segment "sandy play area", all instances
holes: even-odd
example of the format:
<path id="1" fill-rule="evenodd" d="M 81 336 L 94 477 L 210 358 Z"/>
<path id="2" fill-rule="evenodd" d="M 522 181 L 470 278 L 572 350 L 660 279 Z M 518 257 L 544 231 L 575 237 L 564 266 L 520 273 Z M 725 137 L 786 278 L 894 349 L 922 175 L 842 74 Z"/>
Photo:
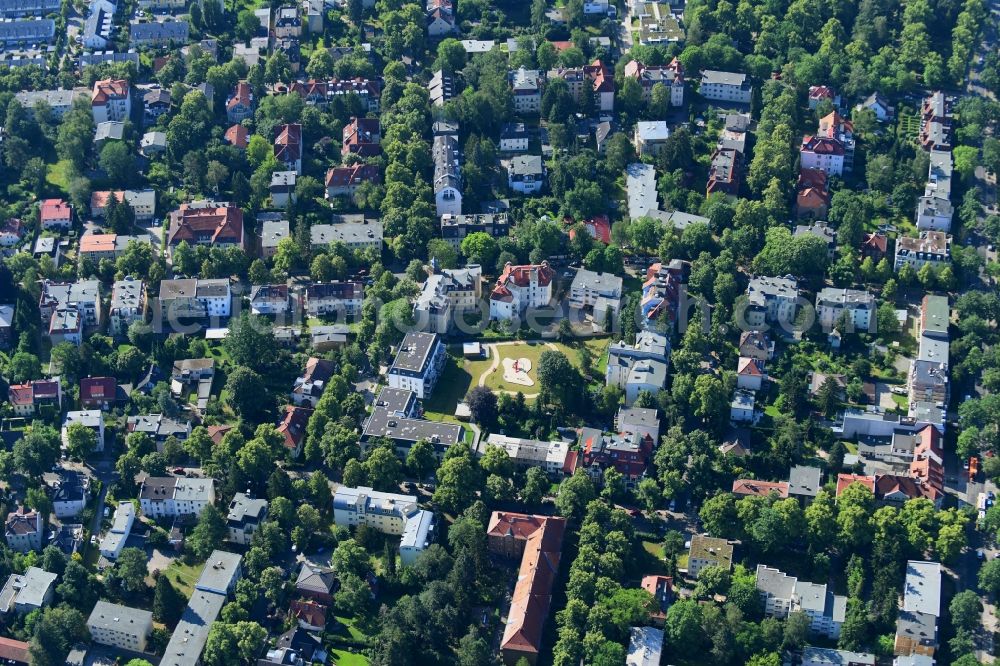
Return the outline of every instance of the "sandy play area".
<path id="1" fill-rule="evenodd" d="M 531 371 L 532 365 L 530 360 L 522 357 L 517 359 L 507 358 L 502 359 L 504 381 L 513 384 L 524 386 L 534 386 L 534 382 L 528 374 Z"/>

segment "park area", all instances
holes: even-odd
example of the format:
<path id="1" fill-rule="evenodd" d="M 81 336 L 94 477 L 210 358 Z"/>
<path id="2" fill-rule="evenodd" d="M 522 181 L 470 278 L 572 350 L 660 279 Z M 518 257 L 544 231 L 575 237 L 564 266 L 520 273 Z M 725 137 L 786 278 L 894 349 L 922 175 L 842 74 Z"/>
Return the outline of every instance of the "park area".
<path id="1" fill-rule="evenodd" d="M 518 341 L 483 344 L 488 355 L 481 359 L 471 360 L 462 357 L 460 346 L 449 351 L 448 362 L 432 396 L 425 402 L 426 417 L 431 419 L 455 421 L 455 409 L 472 387 L 482 385 L 498 392 L 523 393 L 528 401 L 536 397 L 539 391 L 537 370 L 542 353 L 547 350 L 562 352 L 576 368 L 581 368 L 579 348 L 586 346 L 593 361 L 591 372 L 603 376 L 606 352 L 609 342 L 608 338 L 590 338 L 567 343 L 548 341 Z"/>

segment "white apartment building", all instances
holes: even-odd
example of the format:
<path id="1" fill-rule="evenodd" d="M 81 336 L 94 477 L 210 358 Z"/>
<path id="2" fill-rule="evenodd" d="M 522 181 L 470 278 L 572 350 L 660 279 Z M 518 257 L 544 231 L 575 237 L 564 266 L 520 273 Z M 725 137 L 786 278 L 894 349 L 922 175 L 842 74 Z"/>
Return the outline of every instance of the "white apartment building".
<path id="1" fill-rule="evenodd" d="M 816 308 L 820 325 L 825 332 L 831 331 L 846 313 L 854 331 L 874 333 L 876 328 L 876 308 L 874 295 L 867 291 L 861 290 L 829 288 L 824 288 L 817 293 Z"/>
<path id="2" fill-rule="evenodd" d="M 165 324 L 176 318 L 230 317 L 232 302 L 232 294 L 229 280 L 225 278 L 219 279 L 189 279 L 162 280 L 160 288 L 160 309 L 161 319 Z"/>
<path id="3" fill-rule="evenodd" d="M 266 519 L 268 508 L 268 501 L 264 499 L 255 499 L 243 493 L 237 493 L 230 503 L 227 518 L 227 540 L 242 545 L 249 545 L 260 524 Z"/>
<path id="4" fill-rule="evenodd" d="M 522 265 L 515 266 L 507 262 L 502 274 L 498 278 L 490 296 L 490 319 L 509 320 L 523 315 L 528 308 L 537 308 L 547 306 L 552 298 L 552 285 L 555 273 L 546 261 L 540 264 Z"/>
<path id="5" fill-rule="evenodd" d="M 929 264 L 936 269 L 949 263 L 951 259 L 951 248 L 952 236 L 942 231 L 922 231 L 917 238 L 902 236 L 897 239 L 894 265 L 894 269 L 898 271 L 907 264 L 919 271 L 925 264 Z"/>
<path id="6" fill-rule="evenodd" d="M 123 501 L 116 507 L 111 528 L 100 541 L 100 551 L 102 556 L 111 561 L 116 560 L 124 546 L 131 531 L 135 518 L 135 508 L 131 501 Z"/>
<path id="7" fill-rule="evenodd" d="M 412 391 L 420 400 L 430 396 L 440 376 L 446 362 L 446 351 L 437 334 L 420 332 L 409 332 L 405 336 L 387 373 L 389 387 Z"/>
<path id="8" fill-rule="evenodd" d="M 337 525 L 348 527 L 355 527 L 362 524 L 386 534 L 402 537 L 401 542 L 401 556 L 404 565 L 412 563 L 413 559 L 429 545 L 433 528 L 433 513 L 418 508 L 417 497 L 376 491 L 369 487 L 352 488 L 341 485 L 334 497 L 334 520 Z"/>
<path id="9" fill-rule="evenodd" d="M 459 314 L 477 308 L 482 294 L 482 268 L 474 263 L 462 269 L 443 269 L 428 276 L 414 304 L 414 319 L 421 330 L 439 334 L 447 334 Z"/>
<path id="10" fill-rule="evenodd" d="M 0 593 L 0 614 L 6 614 L 12 611 L 22 615 L 41 609 L 51 603 L 57 578 L 57 574 L 49 572 L 37 567 L 28 567 L 24 574 L 10 574 Z"/>
<path id="11" fill-rule="evenodd" d="M 147 302 L 147 294 L 144 282 L 128 275 L 122 280 L 118 280 L 113 283 L 109 314 L 109 332 L 114 336 L 122 336 L 126 334 L 130 325 L 137 321 L 145 321 Z"/>
<path id="12" fill-rule="evenodd" d="M 75 423 L 80 423 L 95 432 L 97 436 L 97 441 L 95 452 L 101 452 L 104 450 L 105 426 L 103 411 L 96 409 L 87 410 L 69 411 L 66 415 L 63 422 L 61 430 L 61 442 L 64 449 L 68 447 L 68 427 Z"/>
<path id="13" fill-rule="evenodd" d="M 928 177 L 924 193 L 918 201 L 916 224 L 919 231 L 930 230 L 946 232 L 950 232 L 954 207 L 950 200 L 952 187 L 953 158 L 950 151 L 931 150 L 929 154 L 930 160 L 928 171 Z"/>
<path id="14" fill-rule="evenodd" d="M 573 474 L 577 465 L 577 457 L 576 452 L 571 452 L 569 443 L 565 441 L 539 441 L 507 436 L 499 434 L 490 434 L 487 439 L 485 447 L 481 447 L 477 452 L 484 455 L 488 447 L 498 447 L 504 449 L 514 465 L 519 468 L 524 469 L 532 467 L 541 467 L 549 476 L 556 477 Z"/>
<path id="15" fill-rule="evenodd" d="M 711 70 L 704 70 L 702 74 L 699 92 L 705 99 L 716 101 L 749 104 L 752 96 L 752 88 L 746 74 Z"/>
<path id="16" fill-rule="evenodd" d="M 776 569 L 759 564 L 756 571 L 756 586 L 765 606 L 765 616 L 783 619 L 793 612 L 804 612 L 811 618 L 811 631 L 831 639 L 837 639 L 846 614 L 846 597 L 834 594 L 828 590 L 826 585 L 801 581 Z"/>
<path id="17" fill-rule="evenodd" d="M 214 478 L 148 477 L 143 483 L 140 492 L 140 506 L 143 514 L 154 518 L 187 515 L 198 516 L 204 508 L 215 501 Z"/>
<path id="18" fill-rule="evenodd" d="M 87 626 L 94 642 L 100 644 L 134 652 L 145 652 L 148 638 L 153 628 L 153 617 L 150 611 L 133 608 L 100 600 L 95 606 L 87 621 Z"/>
<path id="19" fill-rule="evenodd" d="M 796 318 L 798 291 L 796 278 L 789 277 L 755 277 L 750 280 L 746 293 L 748 302 L 744 317 L 747 324 L 754 329 L 762 327 L 765 322 L 793 322 Z"/>

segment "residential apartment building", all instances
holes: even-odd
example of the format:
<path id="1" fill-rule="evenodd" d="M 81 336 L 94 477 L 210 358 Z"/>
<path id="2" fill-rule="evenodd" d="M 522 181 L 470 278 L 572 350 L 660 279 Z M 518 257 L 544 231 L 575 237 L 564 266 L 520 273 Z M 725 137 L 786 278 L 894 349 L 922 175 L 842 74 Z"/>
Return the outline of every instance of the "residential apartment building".
<path id="1" fill-rule="evenodd" d="M 61 231 L 69 231 L 72 227 L 73 214 L 71 205 L 62 199 L 57 198 L 42 200 L 39 210 L 39 219 L 40 225 L 43 230 Z"/>
<path id="2" fill-rule="evenodd" d="M 433 187 L 435 195 L 436 212 L 438 216 L 450 215 L 455 216 L 461 215 L 462 209 L 462 183 L 459 142 L 457 134 L 448 133 L 434 135 L 432 150 L 432 156 L 434 163 L 434 176 Z"/>
<path id="3" fill-rule="evenodd" d="M 571 308 L 588 309 L 592 311 L 594 326 L 603 326 L 609 317 L 616 317 L 620 308 L 622 296 L 623 278 L 610 274 L 600 273 L 581 268 L 576 271 L 569 290 L 569 304 Z"/>
<path id="4" fill-rule="evenodd" d="M 778 570 L 759 563 L 756 572 L 756 585 L 765 607 L 765 616 L 783 619 L 793 612 L 805 612 L 810 618 L 810 629 L 813 633 L 821 635 L 833 640 L 839 638 L 841 627 L 845 619 L 847 600 L 846 596 L 836 595 L 827 589 L 827 585 L 801 581 Z"/>
<path id="5" fill-rule="evenodd" d="M 139 496 L 142 513 L 152 518 L 171 517 L 186 515 L 198 516 L 208 504 L 213 504 L 215 499 L 214 480 L 210 478 L 148 477 L 143 481 Z"/>
<path id="6" fill-rule="evenodd" d="M 711 70 L 704 70 L 701 75 L 699 93 L 703 98 L 714 101 L 749 104 L 752 96 L 752 89 L 749 79 L 746 74 Z"/>
<path id="7" fill-rule="evenodd" d="M 382 182 L 382 177 L 378 165 L 357 163 L 349 166 L 335 167 L 328 170 L 325 178 L 326 198 L 330 199 L 339 196 L 353 196 L 361 186 L 367 183 L 377 184 Z"/>
<path id="8" fill-rule="evenodd" d="M 504 663 L 512 664 L 523 658 L 534 664 L 542 650 L 543 628 L 550 609 L 552 590 L 557 577 L 566 522 L 563 518 L 502 512 L 493 512 L 487 527 L 487 548 L 492 553 L 513 559 L 520 558 L 519 570 L 500 645 L 500 651 Z"/>
<path id="9" fill-rule="evenodd" d="M 135 509 L 133 503 L 129 501 L 124 501 L 119 503 L 115 510 L 112 521 L 112 525 L 108 532 L 101 539 L 99 547 L 102 556 L 111 561 L 115 561 L 124 547 L 135 520 Z"/>
<path id="10" fill-rule="evenodd" d="M 490 295 L 490 319 L 510 320 L 524 315 L 529 308 L 539 308 L 547 306 L 552 298 L 552 289 L 555 272 L 544 260 L 541 264 L 519 265 L 506 264 Z"/>
<path id="11" fill-rule="evenodd" d="M 667 66 L 658 66 L 646 65 L 633 59 L 625 66 L 624 77 L 637 79 L 642 89 L 644 101 L 649 102 L 652 97 L 652 90 L 657 85 L 663 85 L 668 89 L 670 96 L 670 103 L 672 107 L 683 107 L 685 82 L 683 67 L 678 59 L 674 58 Z"/>
<path id="12" fill-rule="evenodd" d="M 659 439 L 659 421 L 656 415 L 656 410 L 637 408 L 621 408 L 617 416 L 614 432 L 605 433 L 593 428 L 582 428 L 580 432 L 580 448 L 582 459 L 582 465 L 595 482 L 601 483 L 605 469 L 612 467 L 622 474 L 627 487 L 634 489 L 645 475 L 652 458 L 652 453 Z"/>
<path id="13" fill-rule="evenodd" d="M 40 513 L 19 505 L 16 510 L 8 514 L 5 523 L 5 539 L 9 548 L 15 552 L 26 553 L 32 550 L 41 550 L 46 521 Z"/>
<path id="14" fill-rule="evenodd" d="M 657 157 L 666 145 L 670 135 L 670 131 L 666 121 L 640 121 L 636 123 L 633 140 L 637 153 L 640 157 L 647 156 Z"/>
<path id="15" fill-rule="evenodd" d="M 950 263 L 952 236 L 942 231 L 922 231 L 917 238 L 901 236 L 896 241 L 894 268 L 897 272 L 905 265 L 910 265 L 913 269 L 919 271 L 926 263 L 937 269 Z"/>
<path id="16" fill-rule="evenodd" d="M 16 416 L 29 417 L 44 407 L 54 412 L 59 412 L 62 406 L 61 401 L 62 394 L 59 376 L 55 376 L 49 379 L 35 380 L 21 384 L 13 384 L 8 387 L 8 400 L 11 405 Z"/>
<path id="17" fill-rule="evenodd" d="M 541 108 L 542 74 L 538 71 L 522 68 L 508 74 L 513 96 L 515 114 L 538 114 Z"/>
<path id="18" fill-rule="evenodd" d="M 6 615 L 11 612 L 22 615 L 41 609 L 51 604 L 58 575 L 30 565 L 23 574 L 14 573 L 9 576 L 0 593 L 0 614 Z"/>
<path id="19" fill-rule="evenodd" d="M 642 288 L 642 295 L 640 303 L 644 324 L 648 327 L 663 317 L 672 329 L 681 314 L 681 301 L 685 294 L 685 286 L 690 270 L 690 262 L 675 259 L 667 263 L 655 262 L 647 269 Z"/>
<path id="20" fill-rule="evenodd" d="M 418 408 L 417 397 L 413 391 L 386 387 L 378 393 L 371 415 L 364 421 L 362 434 L 360 439 L 363 451 L 373 438 L 387 438 L 394 442 L 398 454 L 405 457 L 412 445 L 423 439 L 432 444 L 436 456 L 441 457 L 449 447 L 465 440 L 465 431 L 462 425 L 451 423 L 426 420 L 418 417 Z"/>
<path id="21" fill-rule="evenodd" d="M 163 280 L 160 287 L 159 304 L 160 323 L 168 325 L 178 319 L 201 319 L 219 317 L 227 317 L 231 316 L 232 294 L 229 280 L 224 278 L 207 280 L 191 278 Z"/>
<path id="22" fill-rule="evenodd" d="M 14 18 L 0 21 L 0 43 L 13 47 L 24 44 L 35 45 L 48 45 L 55 39 L 55 20 L 47 18 Z"/>
<path id="23" fill-rule="evenodd" d="M 15 92 L 15 99 L 27 110 L 33 110 L 40 101 L 45 103 L 50 107 L 54 120 L 60 120 L 73 106 L 74 100 L 88 97 L 88 91 L 84 88 L 75 88 L 67 90 L 63 89 L 28 91 Z"/>
<path id="24" fill-rule="evenodd" d="M 482 270 L 479 265 L 473 264 L 461 269 L 443 269 L 434 271 L 423 284 L 421 290 L 414 303 L 414 317 L 418 329 L 437 334 L 447 334 L 461 313 L 478 308 L 482 294 Z"/>
<path id="25" fill-rule="evenodd" d="M 515 157 L 505 162 L 508 175 L 508 185 L 511 190 L 518 193 L 528 195 L 539 192 L 544 188 L 546 171 L 542 157 L 537 155 L 524 155 Z"/>
<path id="26" fill-rule="evenodd" d="M 198 666 L 211 629 L 242 573 L 241 556 L 237 554 L 216 550 L 209 557 L 189 600 L 188 606 L 183 613 L 165 649 L 159 666 Z"/>
<path id="27" fill-rule="evenodd" d="M 940 563 L 909 560 L 907 564 L 903 592 L 903 604 L 898 614 L 893 655 L 904 657 L 919 656 L 933 657 L 939 644 L 939 623 L 941 612 L 941 589 L 942 571 Z"/>
<path id="28" fill-rule="evenodd" d="M 273 316 L 280 315 L 287 315 L 291 308 L 291 301 L 289 289 L 287 284 L 275 284 L 273 285 L 256 285 L 251 288 L 250 297 L 251 310 L 252 314 Z"/>
<path id="29" fill-rule="evenodd" d="M 91 95 L 91 106 L 95 124 L 108 121 L 117 121 L 122 122 L 129 119 L 131 112 L 131 106 L 130 85 L 128 81 L 123 79 L 102 79 L 94 83 Z"/>
<path id="30" fill-rule="evenodd" d="M 690 542 L 688 562 L 688 576 L 696 578 L 705 567 L 721 567 L 728 572 L 732 567 L 734 546 L 725 539 L 711 537 L 700 534 L 696 534 L 691 537 Z"/>
<path id="31" fill-rule="evenodd" d="M 804 136 L 800 149 L 800 165 L 802 169 L 822 170 L 829 175 L 840 176 L 852 170 L 855 145 L 853 134 L 853 124 L 840 116 L 838 112 L 834 111 L 820 119 L 817 134 Z"/>
<path id="32" fill-rule="evenodd" d="M 615 91 L 614 76 L 613 70 L 598 59 L 587 65 L 581 67 L 567 68 L 561 68 L 550 70 L 547 74 L 548 80 L 561 79 L 566 82 L 569 92 L 577 102 L 581 102 L 590 94 L 595 109 L 600 112 L 613 112 Z"/>
<path id="33" fill-rule="evenodd" d="M 99 280 L 81 280 L 73 283 L 57 282 L 42 279 L 41 286 L 41 294 L 39 300 L 39 310 L 41 317 L 41 322 L 44 327 L 51 330 L 50 325 L 57 311 L 63 311 L 70 310 L 78 313 L 81 327 L 97 327 L 101 324 L 102 316 L 100 285 Z"/>
<path id="34" fill-rule="evenodd" d="M 68 446 L 68 430 L 69 426 L 78 423 L 93 431 L 96 436 L 96 452 L 102 452 L 104 448 L 105 429 L 104 414 L 100 409 L 89 409 L 88 410 L 68 411 L 63 420 L 61 431 L 61 436 L 62 446 L 65 450 Z"/>
<path id="35" fill-rule="evenodd" d="M 87 621 L 87 627 L 94 642 L 132 652 L 144 652 L 153 627 L 153 617 L 150 611 L 133 608 L 100 600 L 96 604 Z"/>
<path id="36" fill-rule="evenodd" d="M 193 203 L 185 203 L 169 215 L 169 225 L 167 233 L 167 245 L 171 253 L 182 242 L 186 242 L 189 246 L 200 245 L 223 248 L 238 247 L 244 250 L 248 250 L 246 239 L 242 209 L 236 205 L 211 201 L 202 201 Z"/>
<path id="37" fill-rule="evenodd" d="M 876 307 L 874 295 L 864 290 L 840 289 L 827 287 L 819 291 L 816 298 L 816 307 L 819 323 L 825 332 L 831 331 L 842 319 L 846 315 L 851 331 L 876 333 Z"/>
<path id="38" fill-rule="evenodd" d="M 441 216 L 441 237 L 456 249 L 459 249 L 462 241 L 468 235 L 479 232 L 486 233 L 497 239 L 508 237 L 510 230 L 509 217 L 507 213 L 485 213 L 481 214 L 466 214 L 462 215 L 446 214 Z"/>
<path id="39" fill-rule="evenodd" d="M 338 319 L 343 317 L 354 318 L 360 316 L 364 295 L 364 286 L 361 282 L 339 281 L 325 283 L 313 283 L 307 286 L 305 293 L 306 310 L 309 315 L 314 317 L 336 315 Z"/>
<path id="40" fill-rule="evenodd" d="M 302 174 L 302 157 L 303 153 L 302 138 L 302 125 L 297 123 L 278 125 L 275 131 L 276 135 L 273 147 L 274 156 L 279 164 L 283 165 L 286 170 L 293 171 L 297 176 Z"/>
<path id="41" fill-rule="evenodd" d="M 290 396 L 293 403 L 299 406 L 315 407 L 321 398 L 327 384 L 335 373 L 337 365 L 331 361 L 315 357 L 311 357 L 307 360 L 303 374 L 296 378 Z"/>
<path id="42" fill-rule="evenodd" d="M 44 16 L 48 14 L 58 12 L 60 8 L 60 3 L 56 0 L 4 0 L 0 5 L 0 18 L 16 18 L 30 16 Z"/>
<path id="43" fill-rule="evenodd" d="M 670 345 L 668 338 L 664 334 L 651 330 L 642 330 L 636 336 L 636 340 L 633 345 L 629 345 L 623 341 L 614 342 L 610 345 L 605 379 L 608 386 L 617 386 L 624 389 L 631 383 L 635 383 L 633 368 L 642 361 L 655 361 L 665 365 L 669 357 Z"/>
<path id="44" fill-rule="evenodd" d="M 146 46 L 165 46 L 186 44 L 189 38 L 190 24 L 186 21 L 170 19 L 163 20 L 143 21 L 130 21 L 129 46 L 134 48 Z"/>
<path id="45" fill-rule="evenodd" d="M 550 477 L 557 478 L 572 475 L 578 464 L 578 452 L 570 450 L 570 444 L 564 440 L 552 441 L 542 441 L 525 439 L 498 434 L 490 434 L 487 438 L 485 447 L 481 447 L 477 452 L 483 455 L 488 447 L 498 447 L 504 449 L 513 464 L 520 469 L 527 469 L 533 467 L 541 467 Z"/>
<path id="46" fill-rule="evenodd" d="M 353 251 L 362 251 L 369 249 L 381 252 L 383 245 L 383 224 L 378 220 L 368 219 L 361 216 L 351 216 L 350 221 L 345 221 L 334 224 L 315 224 L 310 227 L 311 241 L 312 247 L 321 249 L 327 248 L 336 243 L 342 243 L 349 249 Z"/>
<path id="47" fill-rule="evenodd" d="M 244 120 L 252 117 L 254 110 L 253 95 L 249 84 L 245 81 L 239 81 L 233 91 L 228 98 L 226 104 L 227 119 L 231 123 L 239 123 Z"/>
<path id="48" fill-rule="evenodd" d="M 950 231 L 954 208 L 950 200 L 952 187 L 953 159 L 950 151 L 933 150 L 929 152 L 930 159 L 928 170 L 928 177 L 924 193 L 918 200 L 916 223 L 918 230 L 932 230 L 946 232 Z"/>
<path id="49" fill-rule="evenodd" d="M 237 493 L 229 505 L 227 517 L 227 540 L 244 546 L 249 545 L 255 533 L 267 516 L 268 506 L 268 501 L 264 499 L 255 499 L 243 493 Z"/>
<path id="50" fill-rule="evenodd" d="M 349 122 L 344 126 L 342 134 L 342 156 L 347 156 L 353 154 L 363 158 L 379 156 L 382 152 L 380 125 L 378 118 L 364 118 L 352 117 Z"/>
<path id="51" fill-rule="evenodd" d="M 352 488 L 340 486 L 333 499 L 334 520 L 337 525 L 351 527 L 363 524 L 382 533 L 401 537 L 400 550 L 401 560 L 404 566 L 412 564 L 419 555 L 430 544 L 433 537 L 434 521 L 432 512 L 420 509 L 415 496 L 378 492 L 369 487 Z"/>
<path id="52" fill-rule="evenodd" d="M 794 321 L 797 313 L 797 301 L 799 293 L 796 280 L 791 277 L 755 277 L 750 280 L 746 293 L 747 299 L 747 305 L 743 318 L 750 327 L 756 329 L 762 327 L 766 322 L 777 323 L 789 323 Z"/>
<path id="53" fill-rule="evenodd" d="M 394 360 L 387 373 L 388 385 L 393 388 L 411 390 L 420 399 L 428 398 L 432 393 L 446 362 L 446 354 L 445 349 L 437 334 L 418 332 L 408 332 L 401 343 Z"/>
<path id="54" fill-rule="evenodd" d="M 130 243 L 134 242 L 143 245 L 151 245 L 151 238 L 148 234 L 135 235 L 101 234 L 90 233 L 84 235 L 80 238 L 79 251 L 79 256 L 88 258 L 97 264 L 103 259 L 114 261 L 125 253 Z"/>
<path id="55" fill-rule="evenodd" d="M 709 173 L 706 188 L 706 196 L 719 192 L 732 197 L 738 197 L 742 183 L 744 162 L 742 154 L 734 149 L 725 148 L 715 150 L 712 155 Z"/>
<path id="56" fill-rule="evenodd" d="M 104 217 L 107 204 L 111 196 L 114 196 L 119 203 L 124 202 L 128 203 L 135 215 L 136 220 L 150 220 L 154 218 L 156 213 L 156 194 L 152 189 L 138 190 L 96 191 L 91 194 L 90 207 L 91 215 L 100 218 Z"/>

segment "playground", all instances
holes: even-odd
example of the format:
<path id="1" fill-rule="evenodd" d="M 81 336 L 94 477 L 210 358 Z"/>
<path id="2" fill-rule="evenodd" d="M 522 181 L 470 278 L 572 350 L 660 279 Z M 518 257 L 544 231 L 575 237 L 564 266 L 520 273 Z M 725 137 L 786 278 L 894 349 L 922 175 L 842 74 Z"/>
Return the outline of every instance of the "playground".
<path id="1" fill-rule="evenodd" d="M 541 354 L 547 350 L 560 350 L 556 344 L 549 342 L 532 342 L 516 341 L 512 342 L 491 344 L 487 346 L 489 356 L 483 364 L 487 366 L 481 371 L 473 373 L 473 383 L 499 391 L 505 391 L 511 393 L 523 392 L 529 399 L 537 394 L 538 385 L 537 368 Z"/>

